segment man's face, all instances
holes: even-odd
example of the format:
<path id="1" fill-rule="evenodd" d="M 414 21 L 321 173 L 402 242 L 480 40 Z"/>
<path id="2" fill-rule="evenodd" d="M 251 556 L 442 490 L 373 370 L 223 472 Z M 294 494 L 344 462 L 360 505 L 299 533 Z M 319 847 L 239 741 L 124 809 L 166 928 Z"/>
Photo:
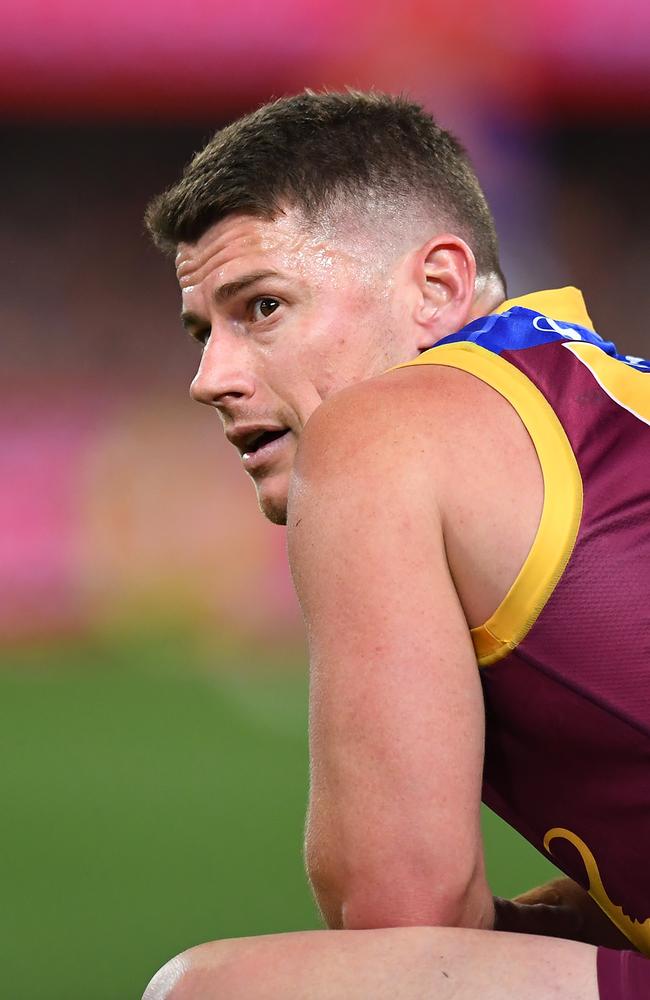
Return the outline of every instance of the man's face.
<path id="1" fill-rule="evenodd" d="M 242 454 L 242 465 L 255 483 L 261 511 L 274 523 L 285 523 L 288 488 L 298 439 L 309 417 L 324 399 L 346 386 L 382 372 L 410 356 L 400 321 L 396 322 L 395 283 L 388 267 L 379 263 L 367 236 L 339 237 L 334 229 L 307 227 L 299 213 L 290 210 L 271 221 L 248 215 L 232 215 L 211 227 L 195 244 L 179 244 L 176 269 L 182 292 L 183 321 L 188 330 L 203 346 L 200 364 L 190 390 L 194 399 L 217 408 L 227 436 Z"/>

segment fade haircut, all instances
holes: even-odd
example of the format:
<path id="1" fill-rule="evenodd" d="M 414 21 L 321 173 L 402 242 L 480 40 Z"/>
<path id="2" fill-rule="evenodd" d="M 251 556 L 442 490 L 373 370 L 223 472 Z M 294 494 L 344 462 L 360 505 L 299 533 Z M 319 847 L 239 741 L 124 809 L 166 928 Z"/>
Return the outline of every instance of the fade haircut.
<path id="1" fill-rule="evenodd" d="M 473 248 L 479 276 L 496 275 L 506 289 L 499 262 L 496 231 L 491 212 L 464 148 L 451 133 L 441 128 L 423 108 L 405 98 L 376 92 L 306 92 L 269 103 L 218 131 L 203 150 L 188 163 L 179 182 L 150 203 L 144 219 L 156 245 L 172 255 L 180 242 L 195 243 L 209 227 L 235 212 L 273 220 L 286 207 L 298 209 L 309 223 L 339 204 L 358 207 L 382 200 L 403 206 L 416 202 L 445 227 L 450 226 Z"/>

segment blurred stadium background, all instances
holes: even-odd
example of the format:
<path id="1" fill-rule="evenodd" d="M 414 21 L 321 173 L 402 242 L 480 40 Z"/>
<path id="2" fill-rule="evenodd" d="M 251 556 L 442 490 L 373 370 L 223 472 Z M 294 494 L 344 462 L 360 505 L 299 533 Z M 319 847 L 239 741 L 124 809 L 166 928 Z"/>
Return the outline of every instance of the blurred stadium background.
<path id="1" fill-rule="evenodd" d="M 61 0 L 4 0 L 0 38 L 0 212 L 2 365 L 0 372 L 0 802 L 2 997 L 8 1000 L 119 1000 L 139 997 L 152 971 L 179 950 L 209 938 L 319 926 L 302 873 L 300 850 L 306 787 L 306 666 L 300 621 L 285 563 L 283 532 L 258 516 L 252 489 L 209 413 L 191 404 L 186 391 L 197 350 L 181 335 L 172 269 L 146 242 L 141 219 L 148 198 L 176 179 L 180 167 L 216 127 L 267 99 L 307 87 L 356 85 L 411 93 L 465 140 L 495 210 L 511 295 L 568 283 L 583 288 L 596 327 L 630 353 L 649 356 L 648 207 L 650 88 L 650 7 L 642 0 L 538 0 L 471 3 L 242 0 L 236 4 Z M 544 879 L 552 869 L 491 816 L 485 815 L 489 867 L 496 892 L 513 893 Z"/>

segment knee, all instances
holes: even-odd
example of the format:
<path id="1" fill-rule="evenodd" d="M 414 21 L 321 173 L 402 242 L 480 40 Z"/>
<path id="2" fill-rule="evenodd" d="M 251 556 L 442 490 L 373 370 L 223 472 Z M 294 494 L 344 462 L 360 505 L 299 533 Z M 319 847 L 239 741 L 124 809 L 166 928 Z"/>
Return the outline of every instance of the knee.
<path id="1" fill-rule="evenodd" d="M 142 1000 L 207 1000 L 219 986 L 220 970 L 232 965 L 233 953 L 236 948 L 236 941 L 225 940 L 212 942 L 194 947 L 174 957 L 157 972 L 146 987 Z M 209 975 L 209 984 L 205 981 Z"/>
<path id="2" fill-rule="evenodd" d="M 457 936 L 484 932 L 432 927 L 403 927 L 378 930 L 344 931 L 313 931 L 216 941 L 200 945 L 178 955 L 159 970 L 148 985 L 142 1000 L 259 1000 L 262 992 L 265 997 L 285 1000 L 290 996 L 331 996 L 331 981 L 344 983 L 347 988 L 360 977 L 360 982 L 383 980 L 387 962 L 408 968 L 428 981 L 433 971 L 437 954 L 454 954 Z M 326 995 L 318 991 L 317 983 L 328 983 Z M 342 987 L 338 995 L 346 995 Z"/>
<path id="3" fill-rule="evenodd" d="M 184 952 L 173 958 L 157 971 L 148 984 L 141 1000 L 167 1000 L 176 986 L 183 977 L 188 968 L 188 964 Z"/>

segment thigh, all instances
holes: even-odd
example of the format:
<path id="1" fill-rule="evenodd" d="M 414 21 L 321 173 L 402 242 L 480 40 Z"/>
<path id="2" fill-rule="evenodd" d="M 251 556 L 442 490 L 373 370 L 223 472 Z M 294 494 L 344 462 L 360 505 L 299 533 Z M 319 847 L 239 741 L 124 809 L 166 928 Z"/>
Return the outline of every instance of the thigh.
<path id="1" fill-rule="evenodd" d="M 213 942 L 189 950 L 170 962 L 153 978 L 142 1000 L 477 1000 L 589 1000 L 598 1000 L 596 948 L 580 943 L 528 935 L 450 928 L 398 928 L 373 930 L 301 932 Z"/>

